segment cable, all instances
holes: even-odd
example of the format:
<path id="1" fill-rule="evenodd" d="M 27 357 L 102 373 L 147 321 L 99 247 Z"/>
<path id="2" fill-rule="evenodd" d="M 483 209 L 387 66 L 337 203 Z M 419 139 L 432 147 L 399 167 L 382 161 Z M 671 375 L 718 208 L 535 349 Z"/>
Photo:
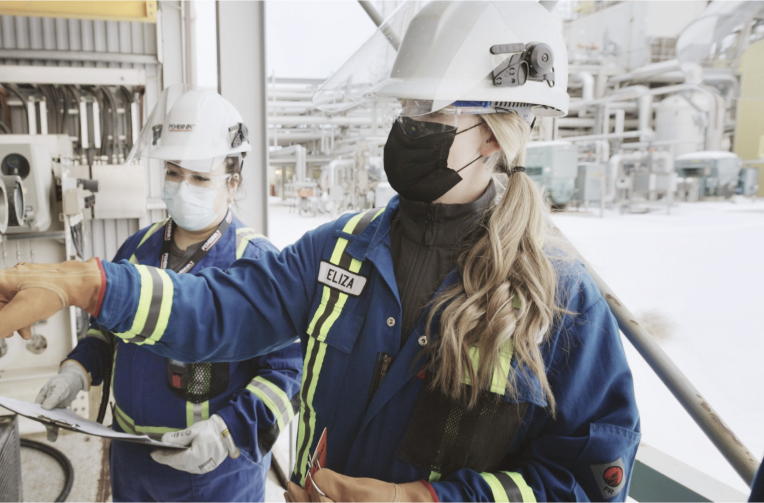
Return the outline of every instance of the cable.
<path id="1" fill-rule="evenodd" d="M 11 134 L 11 130 L 9 128 L 5 123 L 5 122 L 0 121 L 0 128 L 2 128 L 5 135 L 6 134 Z"/>
<path id="2" fill-rule="evenodd" d="M 65 501 L 69 494 L 73 485 L 74 475 L 73 467 L 69 459 L 60 451 L 44 443 L 22 438 L 20 442 L 21 447 L 31 448 L 42 452 L 54 458 L 62 468 L 64 472 L 65 482 L 63 488 L 55 501 L 60 502 Z"/>
<path id="3" fill-rule="evenodd" d="M 110 390 L 112 369 L 114 353 L 113 348 L 110 352 L 113 360 L 103 365 L 103 374 L 102 395 L 97 418 L 96 421 L 102 424 L 105 417 L 110 396 Z"/>
<path id="4" fill-rule="evenodd" d="M 12 84 L 4 84 L 4 87 L 14 94 L 20 101 L 24 116 L 26 120 L 26 131 L 28 135 L 30 132 L 29 123 L 29 114 L 25 99 L 22 95 L 18 87 Z"/>

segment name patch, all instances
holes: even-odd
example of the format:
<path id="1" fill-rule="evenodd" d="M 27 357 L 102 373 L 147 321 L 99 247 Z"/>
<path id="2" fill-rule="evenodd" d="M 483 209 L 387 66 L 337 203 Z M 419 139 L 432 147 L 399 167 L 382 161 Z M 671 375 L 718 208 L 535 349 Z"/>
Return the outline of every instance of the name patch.
<path id="1" fill-rule="evenodd" d="M 360 296 L 364 289 L 368 278 L 361 275 L 353 273 L 340 267 L 325 261 L 321 261 L 319 271 L 318 282 L 344 293 L 355 297 Z"/>

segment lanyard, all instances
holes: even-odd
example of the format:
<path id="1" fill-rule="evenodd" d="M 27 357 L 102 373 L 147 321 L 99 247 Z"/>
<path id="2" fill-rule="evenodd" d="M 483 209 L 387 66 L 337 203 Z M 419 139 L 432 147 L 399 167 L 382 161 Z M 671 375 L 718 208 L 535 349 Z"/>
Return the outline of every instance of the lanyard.
<path id="1" fill-rule="evenodd" d="M 206 241 L 199 250 L 194 253 L 187 264 L 177 271 L 179 275 L 189 271 L 206 256 L 209 251 L 226 232 L 232 222 L 233 217 L 232 213 L 229 209 L 226 216 L 212 235 Z M 164 237 L 161 253 L 160 267 L 165 270 L 168 266 L 174 230 L 174 221 L 170 218 L 165 226 Z"/>

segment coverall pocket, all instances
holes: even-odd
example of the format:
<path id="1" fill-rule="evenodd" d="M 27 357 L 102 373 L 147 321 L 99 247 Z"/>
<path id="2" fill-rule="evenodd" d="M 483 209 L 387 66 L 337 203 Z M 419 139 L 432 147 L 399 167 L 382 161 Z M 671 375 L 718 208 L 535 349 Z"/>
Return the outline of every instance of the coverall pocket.
<path id="1" fill-rule="evenodd" d="M 641 433 L 616 425 L 604 423 L 590 423 L 589 439 L 576 464 L 574 470 L 578 482 L 589 495 L 599 494 L 603 500 L 612 501 L 624 501 L 628 494 L 629 484 L 637 449 L 641 438 Z"/>

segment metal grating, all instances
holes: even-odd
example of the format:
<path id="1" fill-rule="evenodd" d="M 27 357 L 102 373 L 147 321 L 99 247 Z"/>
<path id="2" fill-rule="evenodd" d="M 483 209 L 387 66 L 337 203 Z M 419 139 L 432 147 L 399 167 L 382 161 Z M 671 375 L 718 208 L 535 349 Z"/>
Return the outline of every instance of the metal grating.
<path id="1" fill-rule="evenodd" d="M 21 465 L 20 454 L 20 441 L 17 416 L 0 416 L 0 502 L 7 502 L 22 501 Z"/>

